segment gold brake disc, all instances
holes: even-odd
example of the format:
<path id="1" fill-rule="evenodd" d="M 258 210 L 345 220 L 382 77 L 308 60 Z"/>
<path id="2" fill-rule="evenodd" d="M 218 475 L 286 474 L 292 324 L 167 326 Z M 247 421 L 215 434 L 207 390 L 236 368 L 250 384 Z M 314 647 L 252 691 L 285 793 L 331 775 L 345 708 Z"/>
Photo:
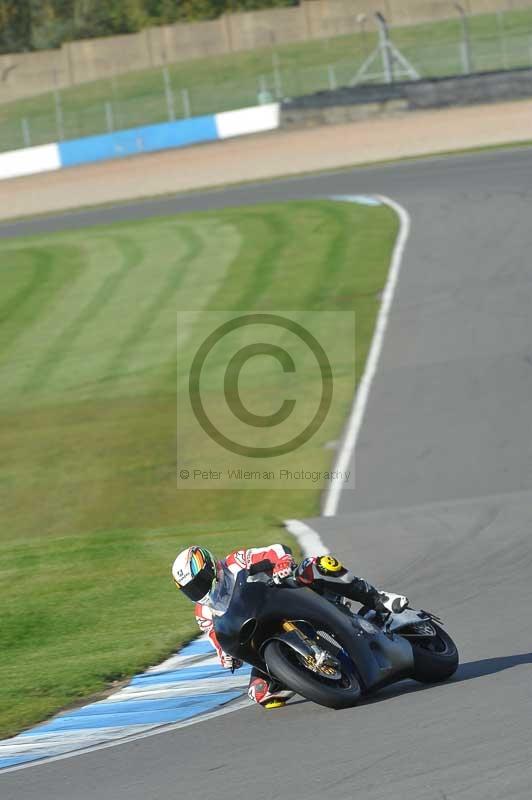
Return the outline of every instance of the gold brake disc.
<path id="1" fill-rule="evenodd" d="M 318 665 L 314 657 L 307 656 L 302 659 L 306 666 L 312 671 L 317 673 L 329 678 L 333 678 L 339 675 L 338 670 L 333 666 L 328 664 L 324 664 Z"/>

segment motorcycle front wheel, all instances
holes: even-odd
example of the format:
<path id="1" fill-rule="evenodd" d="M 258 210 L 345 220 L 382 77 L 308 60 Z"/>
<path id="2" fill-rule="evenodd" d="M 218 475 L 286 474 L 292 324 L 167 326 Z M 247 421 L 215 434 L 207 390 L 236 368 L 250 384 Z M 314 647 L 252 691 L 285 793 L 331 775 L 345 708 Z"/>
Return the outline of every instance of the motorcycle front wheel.
<path id="1" fill-rule="evenodd" d="M 337 680 L 331 680 L 312 671 L 305 667 L 298 655 L 288 644 L 279 640 L 271 640 L 264 649 L 264 659 L 270 673 L 285 686 L 296 693 L 320 705 L 334 709 L 340 709 L 355 706 L 362 691 L 355 675 L 342 668 L 341 678 Z"/>
<path id="2" fill-rule="evenodd" d="M 412 647 L 414 659 L 414 673 L 412 677 L 418 682 L 430 684 L 446 680 L 454 674 L 459 664 L 459 657 L 457 647 L 452 639 L 443 628 L 432 621 L 432 625 L 435 630 L 435 636 L 426 639 L 420 638 L 419 640 L 408 638 Z"/>

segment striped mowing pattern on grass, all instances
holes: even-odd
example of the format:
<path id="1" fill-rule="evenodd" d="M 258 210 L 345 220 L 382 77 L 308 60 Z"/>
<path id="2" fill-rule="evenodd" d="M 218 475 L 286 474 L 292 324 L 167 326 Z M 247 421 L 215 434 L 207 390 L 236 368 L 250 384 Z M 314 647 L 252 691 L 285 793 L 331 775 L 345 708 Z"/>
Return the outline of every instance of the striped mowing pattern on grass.
<path id="1" fill-rule="evenodd" d="M 398 226 L 389 208 L 315 200 L 180 215 L 0 242 L 0 379 L 2 387 L 0 438 L 0 608 L 0 736 L 7 737 L 156 663 L 198 631 L 188 602 L 177 595 L 168 572 L 177 551 L 198 541 L 220 557 L 236 548 L 266 545 L 286 538 L 281 519 L 315 515 L 319 504 L 320 482 L 311 490 L 262 488 L 256 491 L 176 491 L 176 405 L 187 379 L 177 382 L 177 311 L 187 311 L 190 331 L 208 329 L 206 316 L 213 311 L 298 312 L 302 318 L 315 312 L 356 312 L 356 374 L 361 374 L 370 342 Z M 328 469 L 334 456 L 328 444 L 338 438 L 354 395 L 353 341 L 343 328 L 341 314 L 338 327 L 326 335 L 338 344 L 334 410 L 310 444 L 304 466 Z M 263 372 L 253 374 L 253 399 L 274 409 L 279 406 L 278 375 L 266 358 Z M 200 456 L 197 438 L 185 429 L 180 434 L 181 457 L 192 461 Z"/>
<path id="2" fill-rule="evenodd" d="M 18 304 L 31 291 L 39 293 L 41 298 L 31 298 L 37 313 L 22 326 L 11 328 L 9 358 L 1 370 L 3 391 L 1 403 L 4 407 L 38 397 L 43 401 L 74 394 L 75 398 L 109 396 L 123 387 L 132 376 L 143 374 L 148 385 L 158 365 L 171 361 L 176 345 L 176 297 L 184 308 L 200 311 L 221 286 L 228 266 L 239 250 L 240 238 L 235 228 L 214 223 L 197 227 L 166 220 L 148 227 L 144 226 L 121 233 L 119 227 L 111 234 L 106 231 L 89 233 L 90 247 L 80 242 L 79 234 L 62 234 L 51 250 L 34 238 L 27 250 L 14 241 L 3 250 L 6 263 L 11 259 L 9 278 L 12 292 L 18 295 Z M 8 314 L 13 315 L 12 297 L 7 295 Z M 58 246 L 63 259 L 54 258 Z M 121 386 L 111 387 L 112 378 Z"/>

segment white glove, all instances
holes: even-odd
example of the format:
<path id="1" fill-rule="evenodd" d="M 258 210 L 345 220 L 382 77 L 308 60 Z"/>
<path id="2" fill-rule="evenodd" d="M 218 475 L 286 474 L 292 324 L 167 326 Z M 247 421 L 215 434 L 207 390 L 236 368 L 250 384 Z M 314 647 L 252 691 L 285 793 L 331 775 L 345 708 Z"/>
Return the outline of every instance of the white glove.
<path id="1" fill-rule="evenodd" d="M 292 575 L 296 565 L 292 556 L 287 554 L 282 556 L 273 567 L 272 577 L 275 583 L 280 583 L 285 579 Z"/>
<path id="2" fill-rule="evenodd" d="M 243 662 L 225 653 L 221 653 L 219 658 L 221 666 L 226 669 L 230 669 L 234 671 L 242 666 Z"/>
<path id="3" fill-rule="evenodd" d="M 379 590 L 379 599 L 386 610 L 392 613 L 402 613 L 408 606 L 409 602 L 408 597 Z"/>

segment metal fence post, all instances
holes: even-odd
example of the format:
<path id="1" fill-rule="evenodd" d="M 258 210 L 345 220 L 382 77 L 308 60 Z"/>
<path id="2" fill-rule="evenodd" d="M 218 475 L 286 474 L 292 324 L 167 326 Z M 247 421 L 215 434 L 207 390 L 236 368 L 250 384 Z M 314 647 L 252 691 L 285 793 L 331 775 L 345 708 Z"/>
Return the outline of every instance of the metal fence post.
<path id="1" fill-rule="evenodd" d="M 113 112 L 112 105 L 110 101 L 105 101 L 105 114 L 107 129 L 108 133 L 112 133 L 114 129 L 114 125 Z"/>
<path id="2" fill-rule="evenodd" d="M 390 84 L 394 82 L 393 69 L 393 59 L 389 44 L 389 34 L 386 19 L 379 11 L 375 15 L 379 28 L 378 32 L 379 38 L 379 45 L 383 63 L 384 74 L 386 83 Z"/>
<path id="3" fill-rule="evenodd" d="M 470 61 L 469 61 L 467 48 L 465 43 L 462 39 L 459 43 L 460 58 L 462 69 L 463 74 L 470 74 L 471 70 L 470 69 Z"/>
<path id="4" fill-rule="evenodd" d="M 183 108 L 184 117 L 190 118 L 191 114 L 191 106 L 189 92 L 188 88 L 183 88 L 181 92 L 182 96 Z"/>
<path id="5" fill-rule="evenodd" d="M 272 97 L 270 92 L 268 88 L 266 79 L 264 75 L 260 75 L 258 82 L 259 85 L 257 97 L 258 102 L 260 105 L 267 104 L 272 102 Z"/>
<path id="6" fill-rule="evenodd" d="M 332 91 L 336 90 L 337 86 L 336 76 L 335 71 L 334 65 L 329 64 L 327 68 L 328 78 L 329 89 Z"/>
<path id="7" fill-rule="evenodd" d="M 275 93 L 277 99 L 281 99 L 283 96 L 282 78 L 280 70 L 280 62 L 278 54 L 274 52 L 272 55 L 272 62 L 274 79 Z"/>
<path id="8" fill-rule="evenodd" d="M 63 111 L 60 92 L 58 89 L 54 89 L 53 93 L 54 97 L 55 110 L 56 124 L 57 134 L 59 141 L 63 141 L 65 137 L 64 130 L 64 122 Z"/>
<path id="9" fill-rule="evenodd" d="M 499 10 L 496 13 L 497 23 L 499 38 L 501 54 L 502 65 L 505 70 L 509 68 L 508 58 L 508 54 L 506 46 L 505 30 L 504 23 L 504 19 L 503 12 Z"/>
<path id="10" fill-rule="evenodd" d="M 30 127 L 28 119 L 25 117 L 21 119 L 22 134 L 25 147 L 31 147 L 31 138 Z"/>
<path id="11" fill-rule="evenodd" d="M 464 8 L 458 3 L 454 3 L 454 6 L 460 15 L 462 26 L 462 33 L 461 52 L 463 71 L 465 74 L 469 74 L 473 71 L 472 62 L 468 18 Z"/>
<path id="12" fill-rule="evenodd" d="M 164 85 L 167 109 L 168 119 L 170 122 L 174 121 L 176 117 L 175 112 L 174 96 L 173 93 L 168 69 L 167 66 L 163 66 L 162 70 Z"/>

